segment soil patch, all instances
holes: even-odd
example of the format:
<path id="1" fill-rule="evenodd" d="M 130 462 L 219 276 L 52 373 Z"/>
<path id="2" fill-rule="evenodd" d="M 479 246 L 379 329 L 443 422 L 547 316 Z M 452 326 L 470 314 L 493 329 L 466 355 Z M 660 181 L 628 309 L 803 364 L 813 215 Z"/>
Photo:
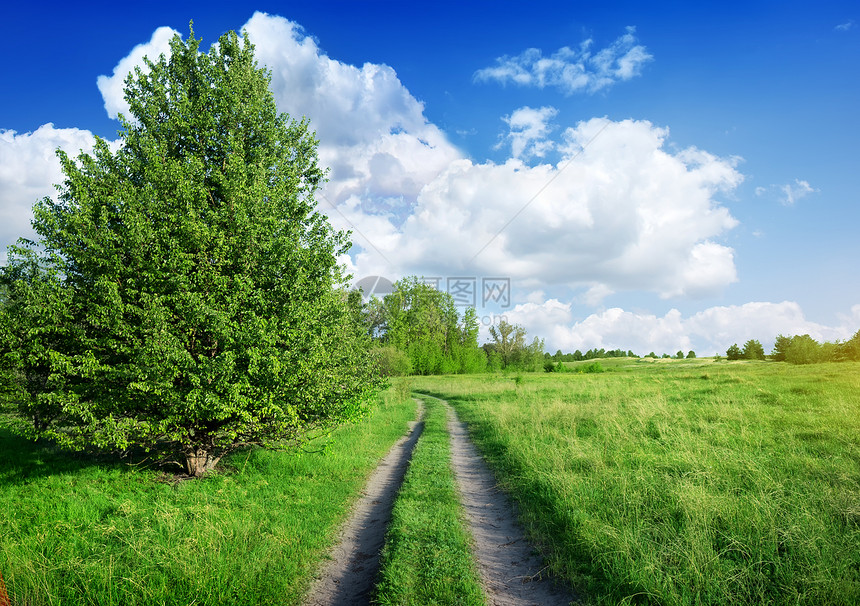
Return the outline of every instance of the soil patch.
<path id="1" fill-rule="evenodd" d="M 339 606 L 366 605 L 370 603 L 371 594 L 378 571 L 380 552 L 384 544 L 385 536 L 395 497 L 402 483 L 414 448 L 423 428 L 423 404 L 418 400 L 417 420 L 410 423 L 409 432 L 394 445 L 371 475 L 350 517 L 342 529 L 340 541 L 331 554 L 331 560 L 323 566 L 304 602 L 305 606 Z"/>

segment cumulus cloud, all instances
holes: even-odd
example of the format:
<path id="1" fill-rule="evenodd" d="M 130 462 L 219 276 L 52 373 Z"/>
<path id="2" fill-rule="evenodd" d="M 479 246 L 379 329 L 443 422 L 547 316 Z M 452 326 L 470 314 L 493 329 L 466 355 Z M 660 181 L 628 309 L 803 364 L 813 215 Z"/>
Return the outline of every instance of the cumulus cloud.
<path id="1" fill-rule="evenodd" d="M 329 169 L 329 180 L 321 194 L 322 208 L 338 228 L 351 229 L 366 250 L 374 250 L 373 243 L 360 234 L 366 230 L 385 245 L 385 237 L 375 228 L 381 217 L 397 226 L 410 214 L 420 190 L 462 154 L 437 127 L 425 118 L 423 105 L 403 86 L 392 67 L 371 63 L 358 67 L 329 58 L 298 24 L 282 17 L 257 12 L 241 27 L 255 44 L 258 63 L 271 71 L 271 87 L 279 109 L 297 119 L 308 118 L 320 141 L 319 152 L 321 164 Z M 149 42 L 137 46 L 116 64 L 112 76 L 99 76 L 98 83 L 108 113 L 113 117 L 129 109 L 123 98 L 123 82 L 134 66 L 143 66 L 143 57 L 169 53 L 169 40 L 178 32 L 163 26 L 154 32 Z"/>
<path id="2" fill-rule="evenodd" d="M 669 132 L 644 121 L 613 122 L 596 118 L 566 130 L 559 148 L 564 156 L 558 163 L 530 167 L 514 157 L 503 164 L 475 163 L 466 159 L 457 160 L 421 190 L 413 214 L 399 227 L 381 221 L 368 230 L 376 239 L 376 245 L 403 270 L 430 275 L 505 275 L 532 289 L 555 285 L 589 288 L 595 300 L 602 293 L 645 289 L 666 296 L 703 296 L 715 292 L 737 279 L 732 249 L 718 242 L 718 238 L 738 223 L 716 197 L 735 188 L 742 180 L 731 159 L 722 159 L 695 148 L 672 153 L 663 148 Z M 363 266 L 365 252 L 357 255 L 357 265 Z"/>
<path id="3" fill-rule="evenodd" d="M 319 205 L 337 227 L 354 230 L 355 251 L 340 260 L 356 275 L 498 276 L 511 278 L 523 294 L 520 305 L 501 313 L 545 339 L 549 349 L 625 348 L 641 353 L 693 349 L 702 354 L 722 352 L 733 343 L 757 337 L 769 349 L 776 334 L 809 334 L 820 341 L 851 337 L 860 321 L 859 304 L 834 328 L 807 321 L 796 302 L 758 303 L 707 309 L 686 318 L 674 308 L 662 315 L 612 308 L 577 319 L 573 303 L 547 297 L 564 290 L 576 293 L 576 303 L 597 306 L 612 293 L 642 290 L 665 296 L 706 296 L 737 280 L 734 253 L 721 239 L 738 224 L 720 200 L 743 181 L 735 158 L 721 158 L 694 147 L 677 151 L 667 145 L 669 130 L 646 121 L 591 119 L 556 132 L 557 109 L 520 107 L 503 118 L 510 129 L 502 143 L 510 145 L 510 159 L 501 163 L 468 160 L 424 114 L 424 105 L 405 88 L 392 67 L 370 63 L 355 67 L 328 57 L 297 23 L 256 12 L 244 27 L 257 47 L 258 60 L 272 71 L 272 86 L 279 108 L 296 117 L 308 116 L 320 140 L 320 157 L 331 173 Z M 32 233 L 29 226 L 32 202 L 51 193 L 63 177 L 53 151 L 59 146 L 71 154 L 92 149 L 93 136 L 87 131 L 45 125 L 32 133 L 0 132 L 0 239 L 4 246 Z M 588 40 L 577 50 L 563 49 L 546 58 L 535 48 L 476 74 L 476 78 L 560 89 L 565 92 L 594 92 L 636 75 L 651 57 L 630 30 L 610 47 L 596 52 Z M 160 27 L 147 43 L 134 48 L 99 85 L 109 116 L 128 111 L 121 94 L 124 77 L 144 57 L 166 52 L 174 30 Z M 818 190 L 799 178 L 790 184 L 756 189 L 757 195 L 778 195 L 788 205 Z"/>
<path id="4" fill-rule="evenodd" d="M 596 348 L 632 350 L 641 356 L 653 350 L 658 354 L 693 350 L 702 355 L 723 354 L 728 347 L 734 343 L 741 345 L 750 339 L 758 339 L 769 352 L 777 334 L 792 335 L 808 334 L 818 341 L 832 341 L 851 338 L 860 323 L 860 305 L 852 306 L 850 313 L 842 316 L 837 326 L 827 326 L 807 320 L 797 302 L 752 302 L 741 305 L 711 307 L 685 318 L 677 309 L 671 309 L 663 316 L 611 308 L 575 321 L 572 305 L 550 299 L 540 304 L 531 302 L 519 305 L 505 313 L 508 321 L 525 327 L 530 335 L 544 337 L 547 351 L 562 350 L 566 352 Z"/>
<path id="5" fill-rule="evenodd" d="M 115 66 L 111 76 L 101 75 L 97 78 L 97 86 L 103 98 L 106 111 L 111 118 L 117 118 L 120 113 L 130 118 L 129 107 L 124 97 L 124 84 L 128 74 L 133 72 L 135 67 L 141 67 L 144 71 L 148 71 L 143 60 L 145 56 L 154 61 L 162 54 L 169 57 L 170 51 L 169 41 L 180 32 L 165 26 L 155 30 L 149 42 L 135 46 L 130 53 Z"/>
<path id="6" fill-rule="evenodd" d="M 543 158 L 550 150 L 554 148 L 555 144 L 547 138 L 553 127 L 550 122 L 558 113 L 557 109 L 550 107 L 533 108 L 526 106 L 517 109 L 508 116 L 503 117 L 503 121 L 509 126 L 509 132 L 495 148 L 500 149 L 504 143 L 510 143 L 512 157 L 525 160 L 531 157 Z"/>
<path id="7" fill-rule="evenodd" d="M 320 156 L 322 163 L 331 168 L 330 181 L 323 193 L 334 205 L 349 204 L 364 212 L 381 212 L 393 215 L 402 220 L 410 211 L 421 188 L 461 154 L 438 128 L 426 119 L 423 106 L 399 80 L 394 69 L 386 65 L 366 63 L 359 68 L 328 57 L 311 37 L 307 36 L 299 25 L 284 18 L 257 12 L 243 27 L 256 47 L 258 61 L 272 71 L 272 87 L 279 109 L 297 118 L 308 117 L 320 141 Z"/>
<path id="8" fill-rule="evenodd" d="M 645 47 L 637 43 L 634 27 L 627 27 L 626 32 L 609 46 L 597 51 L 593 49 L 593 39 L 588 39 L 581 43 L 578 49 L 563 47 L 546 58 L 538 48 L 530 48 L 515 56 L 503 56 L 496 59 L 496 65 L 478 70 L 474 75 L 475 81 L 495 81 L 505 84 L 509 82 L 522 86 L 553 87 L 568 95 L 580 92 L 594 93 L 609 87 L 620 80 L 628 80 L 641 74 L 642 66 L 653 59 Z"/>
<path id="9" fill-rule="evenodd" d="M 57 129 L 49 122 L 32 133 L 19 134 L 11 130 L 0 130 L 0 248 L 0 262 L 5 263 L 7 246 L 14 243 L 21 237 L 32 239 L 34 235 L 31 225 L 33 204 L 39 199 L 56 194 L 53 184 L 60 184 L 64 178 L 55 152 L 59 148 L 75 157 L 81 150 L 91 153 L 95 140 L 89 131 L 72 128 Z"/>

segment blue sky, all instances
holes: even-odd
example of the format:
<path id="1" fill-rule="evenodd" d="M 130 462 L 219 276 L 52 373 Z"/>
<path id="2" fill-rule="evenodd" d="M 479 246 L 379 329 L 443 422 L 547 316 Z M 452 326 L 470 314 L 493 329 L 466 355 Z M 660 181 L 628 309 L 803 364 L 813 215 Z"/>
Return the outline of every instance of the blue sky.
<path id="1" fill-rule="evenodd" d="M 850 2 L 684 3 L 507 3 L 262 3 L 245 7 L 219 2 L 154 3 L 138 6 L 113 4 L 4 6 L 0 70 L 0 246 L 28 233 L 29 207 L 59 179 L 53 149 L 88 149 L 94 135 L 115 140 L 118 123 L 111 116 L 123 108 L 119 81 L 141 52 L 158 52 L 174 30 L 186 36 L 190 18 L 205 48 L 225 31 L 247 27 L 261 62 L 272 69 L 275 98 L 283 112 L 310 117 L 320 139 L 321 160 L 333 169 L 320 203 L 337 227 L 354 229 L 356 247 L 344 261 L 355 275 L 462 277 L 511 279 L 511 306 L 475 299 L 487 324 L 499 313 L 545 339 L 550 351 L 603 347 L 674 353 L 678 348 L 708 355 L 754 337 L 769 347 L 778 332 L 844 340 L 860 328 L 859 169 L 860 11 Z"/>

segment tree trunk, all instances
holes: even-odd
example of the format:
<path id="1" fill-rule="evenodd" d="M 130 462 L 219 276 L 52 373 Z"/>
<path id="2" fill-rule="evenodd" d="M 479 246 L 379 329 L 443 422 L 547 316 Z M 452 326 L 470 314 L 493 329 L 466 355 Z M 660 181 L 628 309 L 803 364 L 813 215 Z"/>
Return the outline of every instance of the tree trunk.
<path id="1" fill-rule="evenodd" d="M 201 477 L 207 472 L 213 470 L 220 460 L 222 454 L 215 454 L 214 452 L 203 447 L 198 447 L 193 450 L 186 452 L 186 468 L 189 475 L 195 477 Z"/>

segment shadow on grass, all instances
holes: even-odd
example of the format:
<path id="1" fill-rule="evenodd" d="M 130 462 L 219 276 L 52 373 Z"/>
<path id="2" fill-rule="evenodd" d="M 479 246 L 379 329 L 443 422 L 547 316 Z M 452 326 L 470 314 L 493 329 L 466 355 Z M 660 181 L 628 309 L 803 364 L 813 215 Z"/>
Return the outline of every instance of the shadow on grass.
<path id="1" fill-rule="evenodd" d="M 117 456 L 104 453 L 78 452 L 62 448 L 46 440 L 33 441 L 20 436 L 5 428 L 0 426 L 0 484 L 18 484 L 49 476 L 76 472 L 93 467 L 133 472 L 135 468 L 127 462 L 117 460 Z"/>

